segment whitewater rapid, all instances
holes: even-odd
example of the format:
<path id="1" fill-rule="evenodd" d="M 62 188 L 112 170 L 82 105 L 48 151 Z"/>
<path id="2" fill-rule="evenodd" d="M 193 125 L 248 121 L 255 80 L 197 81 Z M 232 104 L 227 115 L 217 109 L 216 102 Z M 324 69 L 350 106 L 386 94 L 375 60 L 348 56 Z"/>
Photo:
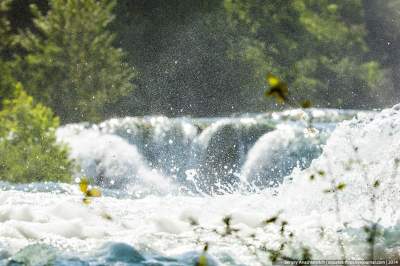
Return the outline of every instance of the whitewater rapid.
<path id="1" fill-rule="evenodd" d="M 71 147 L 71 156 L 81 164 L 82 171 L 75 174 L 77 178 L 83 175 L 102 177 L 98 184 L 103 186 L 104 196 L 87 205 L 82 204 L 82 196 L 76 184 L 59 184 L 45 183 L 25 185 L 0 184 L 4 190 L 0 192 L 0 262 L 5 262 L 11 258 L 25 259 L 36 253 L 42 258 L 50 257 L 59 265 L 94 265 L 120 263 L 124 265 L 193 265 L 206 242 L 209 243 L 209 265 L 258 265 L 257 258 L 235 236 L 222 237 L 213 231 L 224 232 L 223 217 L 232 216 L 232 226 L 240 230 L 237 236 L 256 246 L 262 245 L 276 250 L 283 241 L 280 231 L 282 221 L 287 222 L 286 230 L 294 235 L 284 252 L 291 257 L 300 256 L 302 248 L 308 247 L 314 259 L 340 259 L 342 251 L 338 242 L 339 238 L 349 259 L 362 259 L 370 256 L 364 227 L 378 221 L 379 234 L 376 239 L 374 258 L 400 258 L 400 218 L 398 210 L 400 206 L 400 176 L 398 172 L 400 141 L 400 107 L 396 106 L 378 113 L 313 110 L 315 130 L 310 132 L 304 120 L 308 114 L 298 111 L 216 119 L 171 119 L 160 117 L 114 119 L 95 125 L 69 125 L 59 130 L 58 137 Z M 341 183 L 345 184 L 344 189 L 334 193 L 326 192 Z M 277 222 L 266 225 L 262 222 L 279 214 Z M 268 263 L 268 258 L 260 254 L 263 261 Z M 200 226 L 191 226 L 194 220 Z"/>

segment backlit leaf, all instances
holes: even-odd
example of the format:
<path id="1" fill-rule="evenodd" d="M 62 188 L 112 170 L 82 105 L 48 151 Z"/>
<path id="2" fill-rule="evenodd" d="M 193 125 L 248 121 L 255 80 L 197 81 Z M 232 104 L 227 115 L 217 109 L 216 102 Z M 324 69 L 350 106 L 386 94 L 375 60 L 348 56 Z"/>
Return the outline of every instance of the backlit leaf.
<path id="1" fill-rule="evenodd" d="M 265 91 L 264 95 L 267 97 L 275 97 L 277 102 L 281 104 L 285 103 L 287 101 L 288 91 L 288 87 L 286 83 L 282 81 L 277 77 L 271 74 L 267 74 L 267 82 L 269 86 L 269 89 Z"/>
<path id="2" fill-rule="evenodd" d="M 89 197 L 100 197 L 101 195 L 101 191 L 97 188 L 93 188 L 89 190 L 88 190 L 86 194 Z"/>
<path id="3" fill-rule="evenodd" d="M 79 184 L 81 192 L 86 193 L 87 193 L 89 183 L 88 185 L 88 179 L 85 177 L 81 178 L 81 179 Z"/>

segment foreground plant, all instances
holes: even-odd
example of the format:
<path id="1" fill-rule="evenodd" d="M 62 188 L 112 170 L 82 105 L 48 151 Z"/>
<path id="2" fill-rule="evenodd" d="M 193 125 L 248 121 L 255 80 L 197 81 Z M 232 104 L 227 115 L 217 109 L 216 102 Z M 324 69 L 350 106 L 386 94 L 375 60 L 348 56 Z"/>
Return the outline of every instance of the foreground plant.
<path id="1" fill-rule="evenodd" d="M 269 230 L 269 226 L 275 225 L 279 227 L 279 236 L 278 245 L 274 247 L 269 246 L 265 241 L 265 239 L 259 238 L 257 234 L 253 233 L 248 235 L 244 234 L 240 229 L 233 226 L 232 222 L 232 217 L 229 215 L 222 218 L 222 222 L 224 226 L 222 229 L 213 229 L 203 227 L 197 223 L 193 223 L 191 217 L 188 221 L 193 228 L 193 232 L 197 235 L 196 244 L 200 245 L 204 245 L 203 251 L 199 257 L 196 265 L 206 265 L 206 252 L 210 249 L 208 243 L 201 240 L 201 236 L 204 234 L 208 235 L 211 233 L 215 234 L 221 238 L 235 240 L 241 245 L 246 248 L 249 254 L 254 257 L 258 264 L 263 265 L 278 264 L 284 261 L 288 262 L 289 261 L 296 262 L 296 265 L 304 265 L 313 258 L 309 248 L 301 244 L 298 248 L 299 253 L 295 256 L 289 254 L 289 250 L 294 248 L 294 233 L 287 228 L 288 222 L 280 218 L 280 212 L 278 214 L 263 220 L 261 225 L 264 231 Z"/>
<path id="2" fill-rule="evenodd" d="M 92 187 L 89 183 L 89 182 L 88 178 L 84 177 L 82 177 L 79 182 L 79 185 L 80 189 L 84 196 L 83 200 L 82 198 L 83 203 L 87 204 L 91 203 L 91 198 L 96 197 L 101 197 L 102 194 L 100 189 L 95 187 Z"/>
<path id="3" fill-rule="evenodd" d="M 289 89 L 287 83 L 282 80 L 278 77 L 270 73 L 267 73 L 266 80 L 268 87 L 264 92 L 264 97 L 271 97 L 275 99 L 276 103 L 283 105 L 286 105 L 290 107 L 295 108 L 307 109 L 312 107 L 312 103 L 311 100 L 307 99 L 300 100 L 290 94 Z M 316 131 L 313 125 L 313 118 L 312 113 L 308 113 L 306 117 L 307 129 L 309 131 L 314 132 Z"/>

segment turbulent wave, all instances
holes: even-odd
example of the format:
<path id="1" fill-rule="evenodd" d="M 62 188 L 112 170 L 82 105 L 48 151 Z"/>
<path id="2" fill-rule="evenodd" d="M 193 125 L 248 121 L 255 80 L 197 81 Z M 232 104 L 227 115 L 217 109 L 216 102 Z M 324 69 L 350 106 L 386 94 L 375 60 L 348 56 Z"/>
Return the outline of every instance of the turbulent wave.
<path id="1" fill-rule="evenodd" d="M 96 125 L 79 124 L 68 125 L 58 130 L 58 139 L 71 145 L 71 156 L 80 165 L 81 171 L 77 176 L 85 175 L 94 177 L 99 185 L 110 188 L 125 188 L 127 184 L 149 184 L 154 187 L 159 183 L 158 190 L 173 183 L 189 191 L 210 194 L 218 194 L 235 191 L 243 185 L 243 181 L 259 186 L 279 181 L 296 167 L 305 168 L 320 152 L 320 145 L 324 143 L 326 136 L 332 129 L 333 123 L 355 114 L 351 112 L 346 113 L 330 110 L 314 110 L 309 113 L 293 110 L 287 112 L 216 119 L 198 119 L 155 117 L 112 119 Z M 308 115 L 313 115 L 320 133 L 313 136 L 304 132 L 306 126 L 304 122 Z M 145 186 L 145 190 L 152 189 Z M 288 132 L 283 132 L 285 127 Z"/>
<path id="2" fill-rule="evenodd" d="M 166 191 L 172 188 L 168 180 L 155 170 L 147 166 L 142 155 L 138 151 L 135 145 L 128 142 L 118 136 L 100 132 L 94 129 L 88 129 L 75 132 L 73 126 L 71 130 L 68 126 L 59 131 L 58 134 L 71 149 L 71 157 L 78 162 L 81 169 L 75 176 L 80 177 L 83 175 L 91 177 L 95 177 L 96 184 L 104 187 L 126 189 L 141 193 L 142 189 L 150 189 L 154 192 Z"/>
<path id="3" fill-rule="evenodd" d="M 256 245 L 262 244 L 272 249 L 278 248 L 282 241 L 280 221 L 287 221 L 286 230 L 293 232 L 290 247 L 285 248 L 285 255 L 294 257 L 299 256 L 302 248 L 308 247 L 314 259 L 340 259 L 344 250 L 347 259 L 366 259 L 371 255 L 367 228 L 374 225 L 380 233 L 375 236 L 374 258 L 399 258 L 400 216 L 399 178 L 400 154 L 400 106 L 378 113 L 359 113 L 352 119 L 338 123 L 342 120 L 354 116 L 354 112 L 347 113 L 331 110 L 314 110 L 316 131 L 307 131 L 307 125 L 299 117 L 308 115 L 297 111 L 221 119 L 206 119 L 130 118 L 106 121 L 100 125 L 70 125 L 60 130 L 57 136 L 71 146 L 73 158 L 80 162 L 84 174 L 95 176 L 98 182 L 105 182 L 106 194 L 89 205 L 82 205 L 82 197 L 76 185 L 31 184 L 14 186 L 2 184 L 4 191 L 0 193 L 0 262 L 47 258 L 59 265 L 73 264 L 80 265 L 122 264 L 131 265 L 193 265 L 202 251 L 202 243 L 209 242 L 210 265 L 257 265 L 257 258 L 235 237 L 221 237 L 214 233 L 223 231 L 222 218 L 230 215 L 233 228 L 240 229 L 238 236 Z M 132 189 L 149 191 L 140 197 L 129 194 Z M 265 225 L 264 220 L 276 216 L 278 222 Z M 167 159 L 178 160 L 179 169 L 171 171 L 171 166 L 177 166 Z M 246 189 L 250 183 L 259 188 L 256 192 Z M 201 230 L 190 225 L 194 221 L 201 226 Z M 220 187 L 231 187 L 224 192 Z M 31 254 L 43 254 L 40 258 Z"/>
<path id="4" fill-rule="evenodd" d="M 248 183 L 253 187 L 261 187 L 277 185 L 282 182 L 283 178 L 291 173 L 295 167 L 303 169 L 309 166 L 312 160 L 317 157 L 321 152 L 321 145 L 325 140 L 324 133 L 307 132 L 308 128 L 301 128 L 284 126 L 277 129 L 262 136 L 255 144 L 248 153 L 247 158 L 241 170 L 242 181 Z"/>

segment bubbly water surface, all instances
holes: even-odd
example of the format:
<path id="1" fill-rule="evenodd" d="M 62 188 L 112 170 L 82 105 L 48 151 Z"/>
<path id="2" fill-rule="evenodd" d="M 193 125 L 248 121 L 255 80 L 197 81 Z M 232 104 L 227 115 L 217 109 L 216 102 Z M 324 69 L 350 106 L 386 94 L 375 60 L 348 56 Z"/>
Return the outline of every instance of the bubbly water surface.
<path id="1" fill-rule="evenodd" d="M 283 252 L 287 256 L 298 259 L 306 247 L 315 259 L 341 259 L 343 254 L 349 259 L 364 259 L 371 255 L 366 228 L 375 225 L 379 233 L 375 240 L 374 258 L 400 258 L 400 223 L 398 210 L 400 206 L 400 186 L 398 168 L 400 161 L 400 108 L 396 106 L 379 113 L 315 109 L 307 112 L 296 110 L 277 113 L 253 114 L 227 118 L 202 119 L 153 117 L 112 119 L 97 125 L 81 124 L 68 125 L 58 130 L 58 139 L 71 147 L 71 157 L 79 163 L 82 170 L 76 173 L 76 178 L 87 176 L 94 177 L 94 183 L 102 188 L 104 195 L 85 205 L 77 185 L 50 183 L 15 184 L 1 183 L 0 202 L 0 264 L 61 265 L 195 265 L 205 243 L 209 243 L 208 265 L 257 265 L 260 260 L 269 264 L 267 256 L 262 252 L 255 256 L 253 250 L 243 243 L 277 250 L 282 242 L 289 241 Z M 233 235 L 221 236 L 225 229 L 222 218 L 231 216 L 231 226 L 239 231 Z M 277 220 L 266 225 L 263 221 L 276 216 Z M 313 119 L 313 129 L 308 128 L 310 115 Z M 287 223 L 281 235 L 282 222 Z"/>

